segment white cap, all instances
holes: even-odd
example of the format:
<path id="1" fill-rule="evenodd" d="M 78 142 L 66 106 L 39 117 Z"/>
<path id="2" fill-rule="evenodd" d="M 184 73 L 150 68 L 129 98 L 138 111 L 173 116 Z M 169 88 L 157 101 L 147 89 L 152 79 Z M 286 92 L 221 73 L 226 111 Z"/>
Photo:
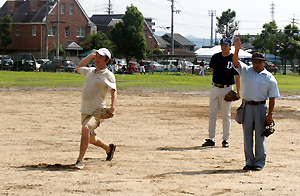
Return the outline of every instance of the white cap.
<path id="1" fill-rule="evenodd" d="M 109 50 L 105 48 L 101 48 L 95 51 L 97 52 L 102 56 L 107 56 L 110 60 L 111 58 L 111 54 Z"/>

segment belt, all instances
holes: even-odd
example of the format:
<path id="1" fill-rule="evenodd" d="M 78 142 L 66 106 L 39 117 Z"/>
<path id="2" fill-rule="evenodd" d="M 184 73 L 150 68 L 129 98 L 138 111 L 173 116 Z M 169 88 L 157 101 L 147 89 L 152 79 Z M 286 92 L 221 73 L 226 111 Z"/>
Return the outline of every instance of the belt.
<path id="1" fill-rule="evenodd" d="M 265 104 L 266 103 L 265 99 L 264 101 L 257 101 L 259 102 L 253 101 L 246 101 L 246 104 L 251 105 L 256 105 Z"/>
<path id="2" fill-rule="evenodd" d="M 218 84 L 214 83 L 213 84 L 213 85 L 219 88 L 221 88 L 230 87 L 231 85 Z"/>

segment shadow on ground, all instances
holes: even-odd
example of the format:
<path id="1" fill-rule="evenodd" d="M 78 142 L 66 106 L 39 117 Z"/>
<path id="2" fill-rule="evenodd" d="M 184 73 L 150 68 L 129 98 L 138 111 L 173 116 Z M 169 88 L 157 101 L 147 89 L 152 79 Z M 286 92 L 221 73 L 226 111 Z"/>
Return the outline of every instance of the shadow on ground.
<path id="1" fill-rule="evenodd" d="M 250 172 L 242 169 L 220 169 L 218 170 L 211 170 L 193 171 L 188 171 L 172 172 L 164 173 L 153 176 L 150 176 L 150 178 L 157 177 L 164 177 L 170 175 L 201 175 L 206 174 L 204 175 L 211 174 L 225 174 L 242 173 L 246 173 Z"/>
<path id="2" fill-rule="evenodd" d="M 156 150 L 163 151 L 178 151 L 193 150 L 201 150 L 209 148 L 220 148 L 216 146 L 194 146 L 192 147 L 160 147 L 156 148 Z"/>

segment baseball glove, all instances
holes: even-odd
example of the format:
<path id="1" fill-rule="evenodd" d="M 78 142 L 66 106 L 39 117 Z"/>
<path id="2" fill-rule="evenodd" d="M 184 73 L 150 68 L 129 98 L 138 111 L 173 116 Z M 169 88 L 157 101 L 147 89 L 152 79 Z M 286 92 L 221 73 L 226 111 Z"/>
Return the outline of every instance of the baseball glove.
<path id="1" fill-rule="evenodd" d="M 112 118 L 114 115 L 115 114 L 111 113 L 109 109 L 103 108 L 105 109 L 96 109 L 93 114 L 94 117 L 98 119 Z"/>
<path id="2" fill-rule="evenodd" d="M 262 132 L 262 136 L 266 136 L 267 137 L 275 132 L 274 125 L 275 127 L 275 122 L 273 121 L 269 124 L 265 119 L 264 123 L 265 129 L 263 133 Z"/>
<path id="3" fill-rule="evenodd" d="M 230 91 L 225 95 L 224 100 L 228 102 L 230 102 L 235 101 L 239 99 L 237 96 L 237 93 L 234 91 L 232 90 Z"/>

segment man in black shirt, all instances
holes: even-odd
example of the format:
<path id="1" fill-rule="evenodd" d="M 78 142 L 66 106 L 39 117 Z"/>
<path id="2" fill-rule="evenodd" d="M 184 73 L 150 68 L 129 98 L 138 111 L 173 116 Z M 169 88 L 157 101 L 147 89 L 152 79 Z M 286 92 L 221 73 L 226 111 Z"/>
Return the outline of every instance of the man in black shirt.
<path id="1" fill-rule="evenodd" d="M 229 147 L 228 141 L 230 133 L 231 113 L 231 102 L 226 102 L 223 97 L 231 90 L 233 89 L 233 85 L 236 80 L 236 88 L 238 98 L 240 95 L 240 77 L 237 71 L 233 67 L 232 60 L 233 54 L 230 53 L 231 45 L 231 40 L 228 38 L 222 38 L 220 42 L 222 52 L 214 54 L 211 59 L 210 68 L 213 74 L 213 80 L 210 97 L 209 108 L 209 139 L 206 139 L 206 142 L 201 145 L 204 146 L 215 146 L 215 139 L 214 141 L 216 130 L 218 112 L 221 111 L 222 118 L 223 124 L 223 136 L 222 147 Z"/>

